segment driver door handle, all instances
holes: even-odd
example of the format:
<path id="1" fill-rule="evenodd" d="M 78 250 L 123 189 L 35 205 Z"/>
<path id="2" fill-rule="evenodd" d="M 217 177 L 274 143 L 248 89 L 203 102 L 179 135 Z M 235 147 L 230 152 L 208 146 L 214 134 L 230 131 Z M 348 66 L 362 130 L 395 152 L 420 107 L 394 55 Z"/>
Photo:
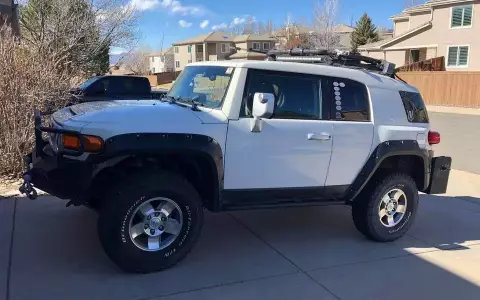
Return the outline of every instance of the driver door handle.
<path id="1" fill-rule="evenodd" d="M 310 132 L 307 136 L 308 141 L 309 140 L 316 141 L 328 141 L 332 138 L 330 134 L 324 132 L 319 134 L 311 133 Z"/>

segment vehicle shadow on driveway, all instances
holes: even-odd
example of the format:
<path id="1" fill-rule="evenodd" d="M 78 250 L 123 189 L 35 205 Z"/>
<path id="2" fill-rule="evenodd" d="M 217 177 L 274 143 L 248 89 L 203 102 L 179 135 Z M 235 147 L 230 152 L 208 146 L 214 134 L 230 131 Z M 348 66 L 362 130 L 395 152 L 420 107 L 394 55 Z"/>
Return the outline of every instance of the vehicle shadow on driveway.
<path id="1" fill-rule="evenodd" d="M 175 267 L 160 273 L 145 275 L 125 274 L 118 270 L 103 253 L 96 235 L 96 214 L 84 207 L 64 209 L 65 201 L 45 196 L 33 202 L 25 199 L 9 200 L 12 212 L 16 201 L 13 243 L 11 249 L 2 244 L 0 248 L 0 298 L 8 292 L 8 300 L 33 299 L 150 299 L 163 296 L 175 299 L 378 299 L 379 295 L 388 295 L 388 299 L 478 299 L 480 277 L 480 199 L 469 197 L 445 197 L 421 195 L 419 212 L 414 225 L 406 237 L 394 242 L 384 244 L 368 241 L 356 231 L 351 220 L 350 207 L 311 207 L 246 211 L 218 214 L 207 213 L 203 232 L 197 245 L 189 256 Z M 9 228 L 6 220 L 2 225 L 1 238 Z"/>

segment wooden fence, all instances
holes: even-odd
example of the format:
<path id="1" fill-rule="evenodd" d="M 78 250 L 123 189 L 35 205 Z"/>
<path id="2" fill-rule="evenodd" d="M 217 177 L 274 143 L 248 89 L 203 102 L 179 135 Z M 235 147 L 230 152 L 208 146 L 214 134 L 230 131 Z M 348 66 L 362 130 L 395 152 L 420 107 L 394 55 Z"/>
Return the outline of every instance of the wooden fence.
<path id="1" fill-rule="evenodd" d="M 180 72 L 178 71 L 176 72 L 168 72 L 160 73 L 152 75 L 145 75 L 144 77 L 148 78 L 149 81 L 151 86 L 155 86 L 167 83 L 169 83 L 175 80 L 178 76 Z"/>
<path id="2" fill-rule="evenodd" d="M 402 72 L 398 73 L 399 77 L 419 89 L 426 104 L 431 105 L 469 107 L 480 108 L 480 72 L 460 72 Z"/>

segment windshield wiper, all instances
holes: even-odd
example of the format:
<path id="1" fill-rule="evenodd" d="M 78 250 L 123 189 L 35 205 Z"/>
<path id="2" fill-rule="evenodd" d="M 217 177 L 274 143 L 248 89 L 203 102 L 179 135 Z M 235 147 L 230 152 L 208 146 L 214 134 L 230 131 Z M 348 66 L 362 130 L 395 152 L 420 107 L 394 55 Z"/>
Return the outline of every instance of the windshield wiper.
<path id="1" fill-rule="evenodd" d="M 199 97 L 197 96 L 196 96 L 192 98 L 184 98 L 178 97 L 177 100 L 190 104 L 191 104 L 191 106 L 192 110 L 196 111 L 200 111 L 199 106 L 204 106 L 204 104 L 198 101 Z"/>
<path id="2" fill-rule="evenodd" d="M 165 97 L 162 97 L 161 101 L 166 101 L 163 99 L 167 99 L 170 104 L 175 104 L 177 100 L 178 99 L 173 96 L 167 95 L 163 96 Z"/>

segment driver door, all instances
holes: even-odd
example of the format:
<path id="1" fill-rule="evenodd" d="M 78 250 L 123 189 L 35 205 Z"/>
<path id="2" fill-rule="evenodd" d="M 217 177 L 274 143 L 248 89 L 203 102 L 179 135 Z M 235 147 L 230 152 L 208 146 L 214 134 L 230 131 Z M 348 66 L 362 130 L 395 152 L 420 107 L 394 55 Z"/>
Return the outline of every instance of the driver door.
<path id="1" fill-rule="evenodd" d="M 322 76 L 311 76 L 303 74 L 258 70 L 249 70 L 239 120 L 230 120 L 228 130 L 225 161 L 224 202 L 240 201 L 239 206 L 248 202 L 290 201 L 300 195 L 302 200 L 321 199 L 328 172 L 332 148 L 332 122 L 327 121 L 327 104 L 322 97 Z M 269 119 L 261 119 L 263 123 L 259 132 L 251 131 L 253 97 L 255 93 L 269 93 L 275 96 L 275 108 L 273 116 Z"/>

